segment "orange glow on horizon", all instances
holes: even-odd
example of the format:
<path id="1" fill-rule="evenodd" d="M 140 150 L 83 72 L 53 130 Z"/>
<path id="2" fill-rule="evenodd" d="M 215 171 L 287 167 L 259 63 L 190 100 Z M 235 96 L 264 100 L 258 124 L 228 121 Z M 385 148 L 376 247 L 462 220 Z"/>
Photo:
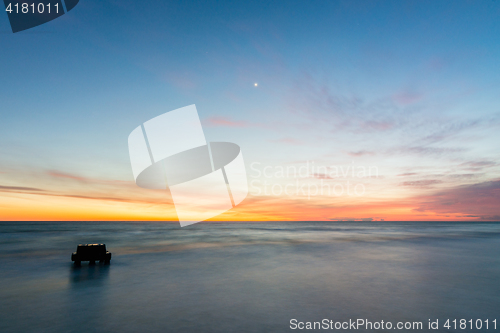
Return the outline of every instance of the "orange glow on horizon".
<path id="1" fill-rule="evenodd" d="M 371 202 L 361 202 L 349 204 L 328 203 L 326 199 L 307 200 L 273 197 L 260 197 L 248 196 L 240 205 L 207 221 L 230 221 L 234 222 L 243 221 L 345 221 L 350 220 L 383 221 L 478 221 L 464 212 L 448 213 L 442 213 L 434 211 L 418 212 L 419 198 L 402 200 Z M 38 195 L 30 193 L 7 197 L 3 196 L 0 208 L 0 219 L 4 221 L 167 221 L 176 222 L 177 218 L 174 206 L 167 201 L 163 203 L 156 200 L 149 202 L 123 202 L 110 200 L 59 196 Z"/>

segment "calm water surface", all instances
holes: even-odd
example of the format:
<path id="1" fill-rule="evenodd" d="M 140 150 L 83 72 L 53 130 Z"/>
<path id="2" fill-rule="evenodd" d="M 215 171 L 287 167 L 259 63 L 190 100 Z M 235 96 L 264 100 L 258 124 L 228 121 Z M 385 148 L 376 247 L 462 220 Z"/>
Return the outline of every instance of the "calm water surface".
<path id="1" fill-rule="evenodd" d="M 299 321 L 319 321 L 326 318 L 336 321 L 362 318 L 374 321 L 422 321 L 426 325 L 429 320 L 455 318 L 500 320 L 500 223 L 307 223 L 201 223 L 181 229 L 176 223 L 88 223 L 84 222 L 62 223 L 4 223 L 0 225 L 0 332 L 292 332 L 289 322 L 293 317 Z M 110 266 L 97 265 L 89 267 L 85 262 L 79 269 L 72 266 L 69 257 L 79 243 L 105 243 L 113 255 Z"/>

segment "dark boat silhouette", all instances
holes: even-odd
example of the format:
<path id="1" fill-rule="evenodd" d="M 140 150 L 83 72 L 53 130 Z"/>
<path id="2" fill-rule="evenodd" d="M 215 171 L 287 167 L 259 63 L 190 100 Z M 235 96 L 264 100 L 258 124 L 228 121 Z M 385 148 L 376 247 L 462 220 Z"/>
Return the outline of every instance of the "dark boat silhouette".
<path id="1" fill-rule="evenodd" d="M 94 265 L 96 260 L 102 263 L 109 264 L 111 259 L 111 253 L 106 250 L 105 244 L 78 244 L 77 251 L 72 253 L 71 258 L 75 265 L 80 266 L 82 261 L 89 261 L 89 265 Z"/>

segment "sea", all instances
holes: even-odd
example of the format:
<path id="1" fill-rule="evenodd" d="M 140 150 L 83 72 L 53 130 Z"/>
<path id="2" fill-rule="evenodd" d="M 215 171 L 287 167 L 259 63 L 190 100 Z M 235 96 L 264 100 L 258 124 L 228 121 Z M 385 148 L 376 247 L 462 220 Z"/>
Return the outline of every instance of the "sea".
<path id="1" fill-rule="evenodd" d="M 439 332 L 500 331 L 500 223 L 404 222 L 284 222 L 226 223 L 204 222 L 182 228 L 176 223 L 150 222 L 0 222 L 0 332 L 298 332 L 348 331 L 407 332 Z M 70 255 L 81 243 L 104 243 L 112 255 L 110 266 L 104 264 L 73 266 Z"/>

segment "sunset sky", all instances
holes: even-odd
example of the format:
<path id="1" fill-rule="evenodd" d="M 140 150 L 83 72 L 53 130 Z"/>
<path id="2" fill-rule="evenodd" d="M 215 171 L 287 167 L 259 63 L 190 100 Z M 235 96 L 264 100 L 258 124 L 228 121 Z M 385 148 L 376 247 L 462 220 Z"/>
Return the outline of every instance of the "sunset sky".
<path id="1" fill-rule="evenodd" d="M 253 1 L 233 3 L 226 1 L 82 1 L 70 13 L 43 25 L 13 35 L 6 14 L 0 14 L 0 220 L 177 220 L 176 212 L 167 191 L 140 189 L 134 182 L 128 152 L 127 137 L 134 128 L 157 115 L 195 103 L 208 141 L 229 141 L 241 145 L 250 187 L 249 196 L 238 206 L 210 220 L 236 221 L 373 220 L 397 221 L 444 220 L 485 221 L 500 220 L 500 1 Z"/>

